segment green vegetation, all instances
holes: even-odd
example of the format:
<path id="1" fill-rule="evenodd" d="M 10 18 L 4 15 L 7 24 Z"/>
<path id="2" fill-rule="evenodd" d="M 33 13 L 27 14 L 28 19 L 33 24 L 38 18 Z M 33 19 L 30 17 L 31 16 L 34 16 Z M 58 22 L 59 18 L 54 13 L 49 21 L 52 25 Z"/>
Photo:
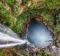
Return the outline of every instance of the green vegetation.
<path id="1" fill-rule="evenodd" d="M 0 17 L 2 18 L 3 22 L 3 23 L 7 23 L 8 22 L 10 27 L 14 25 L 13 24 L 17 23 L 16 22 L 16 18 L 13 16 L 4 8 L 2 3 L 0 3 Z"/>
<path id="2" fill-rule="evenodd" d="M 11 8 L 13 13 L 17 15 L 19 14 L 17 6 L 15 6 L 15 4 L 17 0 L 6 0 L 6 2 Z"/>
<path id="3" fill-rule="evenodd" d="M 21 6 L 22 4 L 22 6 L 27 4 L 30 0 L 22 0 Z"/>
<path id="4" fill-rule="evenodd" d="M 31 19 L 29 17 L 33 15 L 38 15 L 43 17 L 43 19 L 49 22 L 53 22 L 52 27 L 53 25 L 56 32 L 60 32 L 60 0 L 43 0 L 36 2 L 31 1 L 30 5 L 28 7 L 28 2 L 31 0 L 22 0 L 20 4 L 19 1 L 21 0 L 1 0 L 0 3 L 0 23 L 1 23 L 9 27 L 15 32 L 18 34 L 19 34 L 23 31 L 24 25 L 24 23 L 28 20 L 26 19 Z M 0 50 L 0 55 L 3 56 L 8 56 L 7 52 L 4 51 L 6 50 Z M 27 52 L 25 51 L 21 52 L 23 51 L 20 51 L 21 56 L 28 56 Z M 41 50 L 40 53 L 39 52 L 38 56 L 43 56 Z M 5 7 L 4 2 L 5 3 L 9 6 L 6 8 Z M 57 24 L 55 26 L 54 24 L 54 20 L 56 19 L 55 23 Z M 46 52 L 44 56 L 49 56 Z M 11 9 L 11 11 L 6 9 L 11 8 L 9 9 Z M 22 13 L 19 12 L 23 11 L 22 12 Z M 22 6 L 22 10 L 21 8 Z M 18 1 L 18 2 L 17 3 L 17 1 Z M 24 8 L 25 7 L 27 8 Z"/>
<path id="5" fill-rule="evenodd" d="M 0 55 L 3 56 L 8 56 L 8 54 L 6 50 L 0 50 Z"/>
<path id="6" fill-rule="evenodd" d="M 59 28 L 60 24 L 60 13 L 58 13 L 56 17 L 57 18 L 56 23 L 56 28 L 57 32 L 60 32 L 60 26 Z"/>

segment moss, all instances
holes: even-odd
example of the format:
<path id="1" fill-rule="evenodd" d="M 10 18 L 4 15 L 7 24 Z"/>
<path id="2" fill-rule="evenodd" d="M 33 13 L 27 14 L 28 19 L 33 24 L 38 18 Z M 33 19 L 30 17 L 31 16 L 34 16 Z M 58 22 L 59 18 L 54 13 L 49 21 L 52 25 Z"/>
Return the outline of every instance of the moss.
<path id="1" fill-rule="evenodd" d="M 29 52 L 28 52 L 25 50 L 21 50 L 21 55 L 24 56 L 29 56 Z"/>
<path id="2" fill-rule="evenodd" d="M 1 20 L 0 20 L 1 23 L 4 24 L 12 28 L 13 28 L 14 31 L 15 31 L 16 33 L 18 33 L 18 34 L 21 33 L 22 30 L 23 30 L 24 27 L 24 23 L 27 19 L 31 19 L 29 18 L 31 15 L 39 15 L 39 16 L 42 16 L 44 20 L 48 21 L 48 22 L 53 22 L 53 18 L 55 17 L 53 15 L 56 14 L 56 25 L 55 26 L 53 25 L 55 29 L 57 32 L 60 32 L 60 11 L 58 13 L 54 13 L 58 11 L 54 11 L 54 10 L 60 9 L 60 0 L 43 0 L 38 2 L 32 2 L 32 4 L 28 7 L 28 9 L 26 8 L 27 10 L 25 10 L 24 12 L 19 15 L 19 8 L 16 6 L 16 2 L 17 0 L 2 0 L 5 1 L 6 4 L 9 5 L 9 7 L 11 8 L 12 11 L 12 13 L 9 13 L 9 11 L 6 10 L 4 7 L 4 5 L 0 2 L 0 18 Z M 22 7 L 23 8 L 30 0 L 22 0 L 22 3 L 19 5 L 20 8 Z M 19 54 L 21 54 L 21 56 L 29 56 L 27 52 L 23 50 L 23 51 L 20 50 L 20 53 Z M 7 52 L 5 52 L 5 50 L 1 50 L 0 53 L 1 56 L 7 56 L 8 55 Z M 38 56 L 43 56 L 42 54 L 42 51 L 41 51 L 38 53 Z M 49 56 L 49 54 L 46 53 L 44 53 L 44 56 Z M 52 14 L 48 14 L 49 11 L 52 12 Z M 15 51 L 15 49 L 14 48 L 12 48 Z M 20 7 L 20 6 L 22 6 Z M 15 17 L 15 16 L 17 16 Z M 18 16 L 19 15 L 19 16 Z M 18 51 L 19 51 L 19 50 Z"/>
<path id="3" fill-rule="evenodd" d="M 22 0 L 21 6 L 22 4 L 22 6 L 27 4 L 29 2 L 27 1 L 31 1 L 29 0 Z"/>
<path id="4" fill-rule="evenodd" d="M 30 15 L 29 11 L 27 12 L 26 12 L 17 17 L 18 19 L 16 23 L 13 28 L 15 32 L 20 33 L 21 33 L 21 32 L 23 28 L 23 24 L 25 21 Z"/>
<path id="5" fill-rule="evenodd" d="M 41 0 L 43 1 L 33 2 L 29 8 L 31 9 L 38 8 L 45 8 L 50 10 L 55 9 L 59 9 L 60 7 L 60 0 L 43 0 L 45 1 Z"/>
<path id="6" fill-rule="evenodd" d="M 19 17 L 18 15 L 18 19 L 16 23 L 13 28 L 15 32 L 20 33 L 22 32 L 20 31 L 22 31 L 24 26 L 22 26 L 26 20 L 27 19 L 32 15 L 36 15 L 34 14 L 42 16 L 44 19 L 44 20 L 51 21 L 51 20 L 53 17 L 52 16 L 47 14 L 48 10 L 47 10 L 43 8 L 44 9 L 34 10 L 36 9 L 32 10 L 28 10 L 20 15 Z"/>
<path id="7" fill-rule="evenodd" d="M 1 2 L 0 5 L 0 17 L 2 17 L 4 22 L 7 23 L 7 22 L 10 23 L 10 27 L 14 26 L 12 25 L 15 24 L 16 18 L 9 13 L 4 7 Z"/>
<path id="8" fill-rule="evenodd" d="M 18 7 L 14 6 L 12 6 L 12 10 L 13 14 L 14 14 L 18 16 L 19 14 Z"/>
<path id="9" fill-rule="evenodd" d="M 59 14 L 55 17 L 57 17 L 56 24 L 56 31 L 59 32 L 60 32 L 60 13 L 57 13 Z"/>
<path id="10" fill-rule="evenodd" d="M 8 56 L 8 52 L 7 54 L 6 50 L 0 50 L 0 55 L 3 56 Z"/>
<path id="11" fill-rule="evenodd" d="M 10 4 L 8 5 L 13 6 L 16 1 L 17 0 L 6 0 L 7 4 Z"/>
<path id="12" fill-rule="evenodd" d="M 15 4 L 17 0 L 6 0 L 6 2 L 11 8 L 13 13 L 17 15 L 19 14 L 18 7 L 15 6 Z"/>
<path id="13" fill-rule="evenodd" d="M 60 0 L 47 0 L 45 1 L 45 5 L 48 9 L 52 10 L 50 9 L 58 9 L 60 6 Z"/>
<path id="14" fill-rule="evenodd" d="M 50 56 L 50 54 L 48 54 L 45 52 L 41 50 L 40 51 L 38 54 L 38 56 Z"/>
<path id="15" fill-rule="evenodd" d="M 37 2 L 33 2 L 29 7 L 29 9 L 40 8 L 44 8 L 45 6 L 44 1 L 41 1 Z"/>

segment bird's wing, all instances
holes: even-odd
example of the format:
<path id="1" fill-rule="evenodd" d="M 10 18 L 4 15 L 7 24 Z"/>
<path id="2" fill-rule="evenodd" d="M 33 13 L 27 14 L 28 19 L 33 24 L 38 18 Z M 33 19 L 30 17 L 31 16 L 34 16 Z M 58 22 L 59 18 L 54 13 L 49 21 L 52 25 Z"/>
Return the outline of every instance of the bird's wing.
<path id="1" fill-rule="evenodd" d="M 14 46 L 19 45 L 25 44 L 26 42 L 26 40 L 18 39 L 19 38 L 14 38 L 8 35 L 1 32 L 0 33 L 0 48 L 5 48 Z"/>
<path id="2" fill-rule="evenodd" d="M 1 24 L 0 25 L 0 32 L 2 32 L 15 38 L 19 38 L 20 37 L 9 28 Z"/>

